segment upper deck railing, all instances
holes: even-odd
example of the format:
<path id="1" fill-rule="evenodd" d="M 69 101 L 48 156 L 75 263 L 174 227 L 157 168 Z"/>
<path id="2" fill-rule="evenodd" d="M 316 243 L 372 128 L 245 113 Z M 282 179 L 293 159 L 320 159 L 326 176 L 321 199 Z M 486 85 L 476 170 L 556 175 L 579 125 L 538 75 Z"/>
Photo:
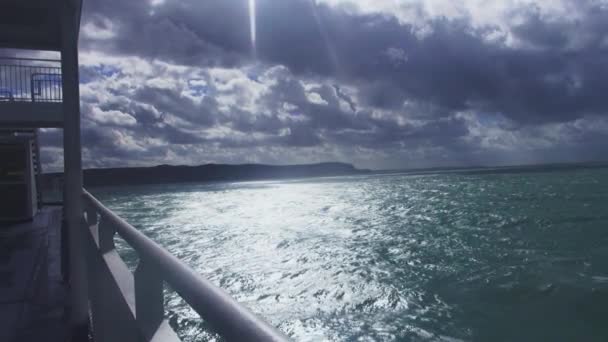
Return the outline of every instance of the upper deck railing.
<path id="1" fill-rule="evenodd" d="M 62 82 L 61 61 L 49 59 L 18 58 L 8 57 L 0 57 L 0 102 L 62 102 L 63 98 L 62 89 Z"/>
<path id="2" fill-rule="evenodd" d="M 286 337 L 234 300 L 225 292 L 211 283 L 103 205 L 85 190 L 83 194 L 85 213 L 85 225 L 88 231 L 86 248 L 89 273 L 89 294 L 91 306 L 92 329 L 94 341 L 179 341 L 178 337 L 168 324 L 164 316 L 163 284 L 167 284 L 174 290 L 195 310 L 214 331 L 228 341 L 287 341 Z M 113 242 L 116 233 L 138 254 L 139 262 L 134 274 L 130 271 L 117 252 Z"/>

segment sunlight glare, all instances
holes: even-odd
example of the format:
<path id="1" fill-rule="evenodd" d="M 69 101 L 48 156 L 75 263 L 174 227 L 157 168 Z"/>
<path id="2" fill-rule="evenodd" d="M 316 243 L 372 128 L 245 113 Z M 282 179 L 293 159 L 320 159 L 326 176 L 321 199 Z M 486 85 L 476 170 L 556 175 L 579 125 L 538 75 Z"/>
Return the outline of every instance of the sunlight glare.
<path id="1" fill-rule="evenodd" d="M 255 55 L 256 47 L 256 42 L 257 38 L 256 33 L 257 29 L 256 16 L 256 5 L 255 0 L 249 0 L 249 6 L 250 28 L 250 37 L 251 45 L 254 53 Z"/>
<path id="2" fill-rule="evenodd" d="M 311 0 L 309 3 L 311 7 L 312 14 L 317 25 L 320 34 L 326 48 L 327 53 L 334 71 L 340 73 L 342 72 L 339 61 L 338 55 L 333 45 L 329 35 L 321 18 L 318 12 L 317 7 L 317 3 L 315 0 Z"/>

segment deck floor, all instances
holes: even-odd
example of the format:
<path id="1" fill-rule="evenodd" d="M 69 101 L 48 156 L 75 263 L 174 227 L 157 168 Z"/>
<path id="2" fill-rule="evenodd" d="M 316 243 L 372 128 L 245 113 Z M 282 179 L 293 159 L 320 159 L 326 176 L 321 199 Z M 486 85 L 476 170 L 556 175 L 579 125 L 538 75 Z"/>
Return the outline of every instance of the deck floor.
<path id="1" fill-rule="evenodd" d="M 43 207 L 32 222 L 0 226 L 0 341 L 12 342 L 31 341 L 46 341 L 53 342 L 66 340 L 66 326 L 64 318 L 66 298 L 66 293 L 61 270 L 61 241 L 62 207 Z"/>

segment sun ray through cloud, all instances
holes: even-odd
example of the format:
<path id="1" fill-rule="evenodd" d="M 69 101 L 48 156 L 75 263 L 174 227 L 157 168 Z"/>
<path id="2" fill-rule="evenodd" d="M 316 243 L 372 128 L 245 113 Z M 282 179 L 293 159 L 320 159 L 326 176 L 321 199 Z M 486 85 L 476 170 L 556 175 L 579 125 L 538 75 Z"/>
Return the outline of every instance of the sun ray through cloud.
<path id="1" fill-rule="evenodd" d="M 338 55 L 335 48 L 334 48 L 332 40 L 331 40 L 324 23 L 318 11 L 318 5 L 316 0 L 310 0 L 310 4 L 312 12 L 314 18 L 319 32 L 323 40 L 329 58 L 332 65 L 333 70 L 339 74 L 342 72 L 341 65 L 339 61 Z"/>
<path id="2" fill-rule="evenodd" d="M 254 55 L 254 57 L 257 53 L 257 48 L 256 44 L 257 40 L 257 28 L 256 5 L 256 1 L 254 0 L 249 0 L 249 8 L 250 30 L 250 40 L 252 51 Z"/>

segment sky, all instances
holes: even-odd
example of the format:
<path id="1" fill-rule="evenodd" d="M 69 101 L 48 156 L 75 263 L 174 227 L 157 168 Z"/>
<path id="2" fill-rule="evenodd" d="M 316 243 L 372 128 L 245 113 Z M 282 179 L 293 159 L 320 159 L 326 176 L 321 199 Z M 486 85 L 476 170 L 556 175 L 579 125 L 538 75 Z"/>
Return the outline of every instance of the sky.
<path id="1" fill-rule="evenodd" d="M 404 0 L 85 0 L 80 35 L 80 63 L 83 153 L 84 167 L 150 166 L 159 164 L 252 163 L 286 164 L 334 161 L 347 162 L 361 168 L 384 169 L 447 166 L 499 165 L 600 160 L 608 160 L 608 0 L 428 0 L 424 1 Z M 61 132 L 47 129 L 43 133 L 43 160 L 48 169 L 61 167 Z"/>

